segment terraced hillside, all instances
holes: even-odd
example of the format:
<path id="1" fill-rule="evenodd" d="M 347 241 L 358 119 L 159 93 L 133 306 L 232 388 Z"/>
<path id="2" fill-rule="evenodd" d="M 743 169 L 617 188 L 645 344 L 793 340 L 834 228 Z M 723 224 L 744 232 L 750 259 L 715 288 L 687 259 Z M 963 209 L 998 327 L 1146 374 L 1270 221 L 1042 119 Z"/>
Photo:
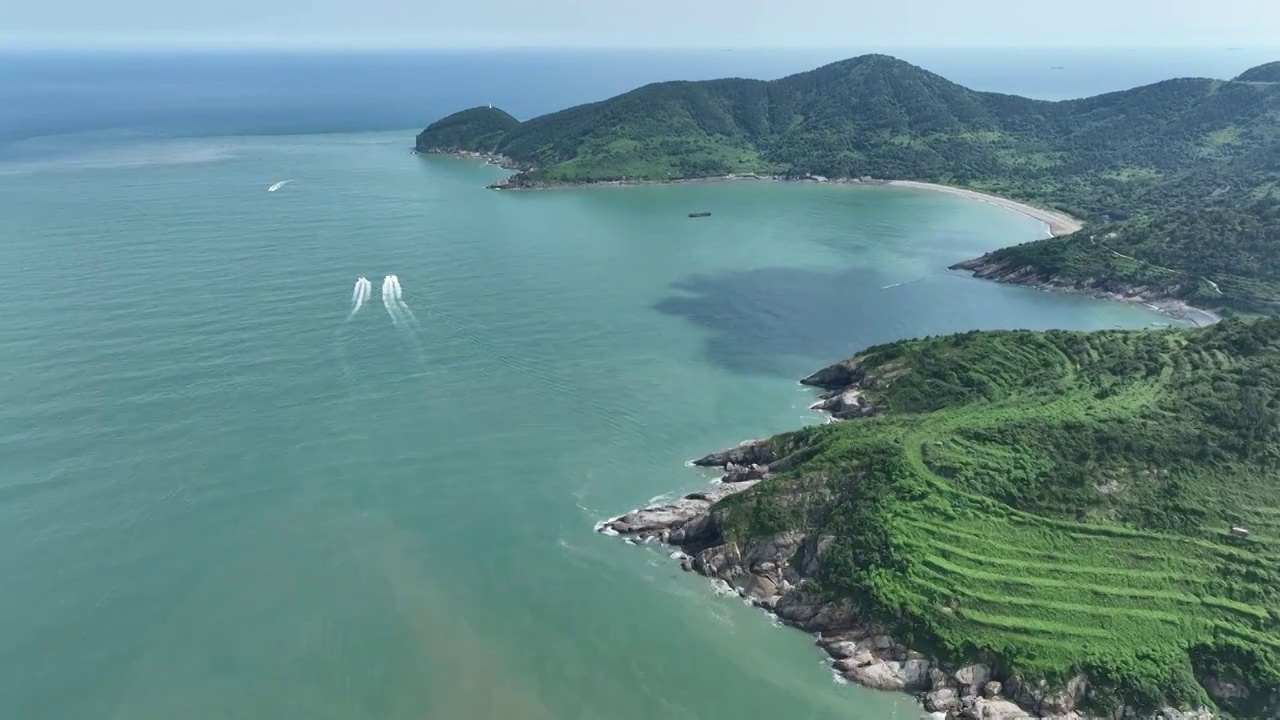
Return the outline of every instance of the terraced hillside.
<path id="1" fill-rule="evenodd" d="M 742 545 L 792 529 L 829 543 L 810 582 L 823 593 L 853 599 L 864 613 L 895 629 L 902 641 L 955 666 L 983 660 L 1009 675 L 1060 683 L 1083 672 L 1091 690 L 1085 704 L 1099 709 L 1214 706 L 1241 717 L 1275 717 L 1280 686 L 1280 319 L 1254 322 L 1228 321 L 1208 329 L 1153 332 L 977 332 L 881 345 L 815 375 L 809 382 L 856 394 L 879 410 L 874 417 L 808 428 L 772 439 L 786 471 L 716 505 L 726 540 Z M 1232 526 L 1247 528 L 1248 537 L 1234 536 Z"/>

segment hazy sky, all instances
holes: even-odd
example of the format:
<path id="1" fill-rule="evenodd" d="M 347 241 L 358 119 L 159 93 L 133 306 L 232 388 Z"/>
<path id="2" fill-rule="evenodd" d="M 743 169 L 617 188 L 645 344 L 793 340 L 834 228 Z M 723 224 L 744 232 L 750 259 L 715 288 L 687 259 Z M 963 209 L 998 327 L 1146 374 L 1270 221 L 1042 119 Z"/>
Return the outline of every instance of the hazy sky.
<path id="1" fill-rule="evenodd" d="M 0 0 L 0 41 L 5 45 L 182 45 L 188 43 L 230 45 L 310 45 L 347 47 L 676 46 L 685 47 L 979 45 L 1077 46 L 1082 45 L 1274 45 L 1280 37 L 1280 0 L 1075 0 L 1051 3 L 1034 0 Z"/>

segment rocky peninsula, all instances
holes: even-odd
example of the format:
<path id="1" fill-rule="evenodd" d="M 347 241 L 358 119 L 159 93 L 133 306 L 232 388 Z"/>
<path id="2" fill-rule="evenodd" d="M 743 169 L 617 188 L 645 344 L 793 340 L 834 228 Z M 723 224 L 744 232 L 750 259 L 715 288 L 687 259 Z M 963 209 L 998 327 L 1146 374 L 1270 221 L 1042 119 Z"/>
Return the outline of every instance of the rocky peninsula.
<path id="1" fill-rule="evenodd" d="M 729 520 L 737 510 L 721 502 L 783 477 L 794 483 L 814 457 L 813 440 L 802 432 L 744 442 L 695 460 L 693 466 L 722 469 L 722 475 L 707 490 L 691 493 L 677 500 L 652 504 L 597 524 L 598 532 L 622 537 L 638 545 L 662 543 L 675 550 L 669 554 L 684 570 L 702 574 L 788 625 L 816 636 L 816 644 L 828 655 L 834 671 L 851 682 L 881 690 L 911 693 L 932 720 L 983 720 L 1025 718 L 1064 720 L 1147 718 L 1154 720 L 1208 720 L 1216 715 L 1207 710 L 1181 710 L 1168 706 L 1141 711 L 1121 704 L 1099 715 L 1089 676 L 1081 670 L 1057 683 L 1024 677 L 993 657 L 989 662 L 952 663 L 930 654 L 928 647 L 915 647 L 896 633 L 892 623 L 877 622 L 848 599 L 821 590 L 824 567 L 837 536 L 805 527 L 758 534 L 744 533 Z M 890 388 L 906 369 L 899 353 L 886 362 L 874 350 L 827 367 L 800 381 L 823 390 L 811 407 L 840 424 L 874 422 L 886 411 Z M 1205 678 L 1211 695 L 1225 697 L 1244 690 L 1222 678 Z M 807 492 L 815 491 L 809 480 L 800 479 Z"/>

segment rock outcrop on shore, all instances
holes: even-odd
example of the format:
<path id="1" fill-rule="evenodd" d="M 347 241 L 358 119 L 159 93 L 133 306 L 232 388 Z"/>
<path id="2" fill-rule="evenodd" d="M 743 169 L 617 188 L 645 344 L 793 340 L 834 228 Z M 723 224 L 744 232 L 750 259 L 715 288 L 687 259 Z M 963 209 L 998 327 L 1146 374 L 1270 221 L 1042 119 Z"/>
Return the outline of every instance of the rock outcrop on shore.
<path id="1" fill-rule="evenodd" d="M 1189 305 L 1173 296 L 1186 289 L 1181 287 L 1150 288 L 1125 283 L 1106 278 L 1091 278 L 1083 279 L 1065 278 L 1049 274 L 1034 266 L 1015 263 L 999 258 L 996 253 L 990 253 L 952 265 L 949 269 L 970 271 L 976 278 L 1052 291 L 1086 295 L 1101 299 L 1140 303 L 1176 318 L 1189 320 L 1197 325 L 1209 325 L 1221 320 L 1216 313 Z"/>

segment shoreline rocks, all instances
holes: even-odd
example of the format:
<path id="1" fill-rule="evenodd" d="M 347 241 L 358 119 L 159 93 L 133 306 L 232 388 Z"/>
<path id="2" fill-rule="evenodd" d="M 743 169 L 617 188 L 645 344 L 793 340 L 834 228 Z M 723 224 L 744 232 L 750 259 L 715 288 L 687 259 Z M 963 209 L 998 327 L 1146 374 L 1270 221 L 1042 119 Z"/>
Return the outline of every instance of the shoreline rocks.
<path id="1" fill-rule="evenodd" d="M 953 264 L 949 269 L 970 271 L 975 278 L 1049 291 L 1083 295 L 1099 299 L 1140 304 L 1175 318 L 1187 320 L 1198 326 L 1212 325 L 1222 319 L 1217 313 L 1190 305 L 1186 302 L 1162 292 L 1139 286 L 1113 285 L 1104 280 L 1073 281 L 1047 275 L 1032 266 L 1019 266 L 1013 263 L 996 259 L 991 252 L 979 257 Z"/>

